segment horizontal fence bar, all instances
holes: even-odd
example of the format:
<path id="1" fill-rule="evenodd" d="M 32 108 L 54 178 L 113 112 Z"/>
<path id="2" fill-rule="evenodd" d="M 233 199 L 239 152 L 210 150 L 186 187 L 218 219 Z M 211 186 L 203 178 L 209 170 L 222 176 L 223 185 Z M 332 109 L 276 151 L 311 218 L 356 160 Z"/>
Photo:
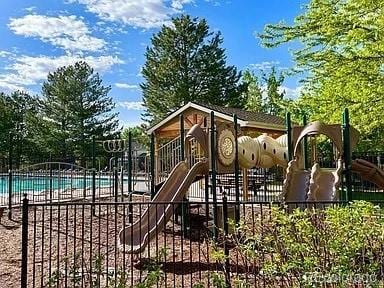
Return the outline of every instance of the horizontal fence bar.
<path id="1" fill-rule="evenodd" d="M 316 272 L 331 273 L 337 265 L 347 265 L 339 260 L 346 252 L 355 261 L 353 265 L 344 268 L 351 273 L 364 273 L 371 276 L 372 284 L 382 284 L 384 277 L 384 264 L 381 259 L 384 249 L 380 235 L 370 228 L 379 229 L 384 228 L 384 209 L 379 207 L 384 201 L 373 204 L 362 202 L 350 203 L 339 201 L 313 202 L 244 202 L 228 201 L 224 200 L 216 202 L 188 202 L 185 210 L 188 228 L 184 231 L 182 225 L 180 204 L 187 203 L 182 201 L 166 202 L 147 202 L 143 201 L 84 203 L 32 203 L 27 205 L 28 221 L 22 231 L 29 231 L 28 242 L 23 244 L 23 249 L 28 249 L 28 269 L 23 268 L 29 287 L 142 287 L 143 283 L 151 287 L 217 287 L 218 283 L 225 285 L 220 287 L 249 287 L 244 285 L 259 287 L 289 287 L 307 284 L 308 277 L 317 282 Z M 214 237 L 212 208 L 206 212 L 206 206 L 217 206 L 217 237 Z M 239 223 L 235 224 L 235 205 L 239 212 Z M 327 255 L 328 243 L 336 250 Z M 358 240 L 360 249 L 351 250 Z M 132 216 L 133 224 L 129 224 L 129 212 Z M 340 230 L 338 224 L 349 229 Z M 304 259 L 313 259 L 308 264 Z M 304 245 L 302 249 L 295 245 Z M 281 267 L 290 267 L 287 271 Z M 313 282 L 313 287 L 319 283 Z"/>

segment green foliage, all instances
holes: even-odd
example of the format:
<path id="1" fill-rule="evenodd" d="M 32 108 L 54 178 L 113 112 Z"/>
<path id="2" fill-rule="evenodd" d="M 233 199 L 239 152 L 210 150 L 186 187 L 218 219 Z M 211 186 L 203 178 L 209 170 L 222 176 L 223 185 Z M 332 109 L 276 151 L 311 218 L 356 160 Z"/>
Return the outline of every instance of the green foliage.
<path id="1" fill-rule="evenodd" d="M 199 283 L 194 283 L 192 287 L 193 288 L 204 288 L 205 287 L 203 283 L 197 282 Z"/>
<path id="2" fill-rule="evenodd" d="M 42 154 L 44 150 L 44 146 L 41 140 L 37 137 L 41 123 L 41 101 L 35 96 L 31 96 L 24 92 L 17 91 L 8 95 L 0 92 L 0 111 L 2 111 L 0 119 L 0 156 L 6 156 L 12 145 L 13 154 L 17 164 L 22 161 L 29 160 L 32 158 Z M 10 141 L 10 134 L 12 139 Z"/>
<path id="3" fill-rule="evenodd" d="M 128 139 L 129 132 L 131 132 L 133 145 L 138 144 L 144 147 L 149 149 L 150 143 L 150 138 L 148 134 L 146 133 L 147 127 L 144 125 L 140 125 L 142 126 L 137 126 L 133 127 L 125 128 L 121 134 L 121 138 L 124 139 Z"/>
<path id="4" fill-rule="evenodd" d="M 279 89 L 284 81 L 284 77 L 281 73 L 277 77 L 276 72 L 274 66 L 271 71 L 268 75 L 264 74 L 263 80 L 265 81 L 267 88 L 266 87 L 267 97 L 265 105 L 266 107 L 266 112 L 270 114 L 283 116 L 284 111 L 284 103 L 283 99 L 285 92 L 279 92 Z"/>
<path id="5" fill-rule="evenodd" d="M 245 70 L 243 73 L 242 78 L 242 82 L 247 85 L 246 86 L 247 88 L 245 92 L 244 91 L 245 96 L 244 96 L 247 100 L 246 104 L 245 106 L 247 110 L 258 112 L 264 112 L 265 110 L 263 98 L 263 91 L 262 84 L 258 77 L 253 72 L 249 70 Z"/>
<path id="6" fill-rule="evenodd" d="M 145 265 L 145 267 L 144 267 L 147 272 L 147 276 L 144 280 L 144 281 L 140 283 L 135 286 L 137 288 L 150 288 L 158 285 L 164 277 L 164 273 L 162 269 L 162 265 L 159 263 L 164 259 L 165 259 L 167 255 L 167 251 L 166 248 L 162 247 L 163 248 L 160 248 L 157 254 L 154 258 L 150 259 L 149 260 Z"/>
<path id="7" fill-rule="evenodd" d="M 101 254 L 96 254 L 91 257 L 90 261 L 87 259 L 82 258 L 83 252 L 78 250 L 73 256 L 73 260 L 69 257 L 64 257 L 60 266 L 57 270 L 55 270 L 47 280 L 46 286 L 51 287 L 58 287 L 68 282 L 71 284 L 71 287 L 83 287 L 84 283 L 92 287 L 121 288 L 130 287 L 131 279 L 132 275 L 127 272 L 125 267 L 117 266 L 115 270 L 105 270 L 105 255 Z M 144 263 L 144 269 L 147 273 L 145 279 L 141 282 L 135 285 L 136 288 L 148 288 L 155 287 L 160 284 L 164 277 L 163 267 L 161 263 L 167 256 L 167 251 L 164 247 L 159 249 L 156 255 Z"/>
<path id="8" fill-rule="evenodd" d="M 44 99 L 44 117 L 46 120 L 44 124 L 43 136 L 51 150 L 52 154 L 63 158 L 74 157 L 83 159 L 90 154 L 91 141 L 93 134 L 99 139 L 115 134 L 118 125 L 117 114 L 112 111 L 115 106 L 112 100 L 108 95 L 111 87 L 103 86 L 98 73 L 94 73 L 93 69 L 85 62 L 78 62 L 73 65 L 59 68 L 54 72 L 49 74 L 46 82 L 44 82 L 42 90 Z"/>
<path id="9" fill-rule="evenodd" d="M 340 123 L 341 112 L 344 107 L 349 107 L 352 116 L 351 124 L 357 127 L 362 134 L 360 149 L 384 149 L 382 138 L 384 127 L 384 119 L 380 116 L 384 106 L 384 81 L 383 66 L 384 36 L 382 32 L 384 25 L 383 0 L 374 1 L 370 0 L 311 0 L 306 6 L 302 14 L 297 16 L 293 24 L 289 25 L 283 22 L 276 24 L 267 25 L 261 37 L 263 44 L 267 47 L 275 47 L 283 43 L 300 41 L 301 45 L 292 53 L 296 64 L 295 71 L 304 72 L 303 95 L 297 104 L 314 119 Z"/>
<path id="10" fill-rule="evenodd" d="M 293 101 L 289 99 L 284 99 L 285 91 L 280 91 L 284 80 L 283 73 L 277 74 L 274 66 L 268 74 L 263 72 L 261 79 L 254 73 L 248 70 L 245 71 L 242 77 L 242 81 L 247 88 L 244 93 L 244 97 L 247 101 L 245 105 L 248 111 L 263 112 L 274 115 L 283 116 Z"/>
<path id="11" fill-rule="evenodd" d="M 322 283 L 315 283 L 315 277 L 320 275 L 337 279 L 330 287 L 348 287 L 360 275 L 371 275 L 369 286 L 366 282 L 364 287 L 378 287 L 384 283 L 378 277 L 384 266 L 382 259 L 384 235 L 384 221 L 383 216 L 384 210 L 379 207 L 367 202 L 353 202 L 349 206 L 329 207 L 324 210 L 306 209 L 296 209 L 289 213 L 285 209 L 273 207 L 268 215 L 261 216 L 257 218 L 254 225 L 243 222 L 238 224 L 236 233 L 233 234 L 233 240 L 239 253 L 239 259 L 248 267 L 257 267 L 259 276 L 272 286 L 280 281 L 286 283 L 290 287 L 311 287 Z M 256 273 L 255 270 L 250 269 L 250 273 Z"/>
<path id="12" fill-rule="evenodd" d="M 157 122 L 171 111 L 190 101 L 195 101 L 233 107 L 243 107 L 245 102 L 241 95 L 244 86 L 238 84 L 240 76 L 235 67 L 226 65 L 225 49 L 221 48 L 223 40 L 220 34 L 210 32 L 206 20 L 192 19 L 188 16 L 184 15 L 172 20 L 172 25 L 165 26 L 151 38 L 151 46 L 146 49 L 146 61 L 142 71 L 145 81 L 141 84 L 146 112 L 144 116 L 147 121 Z"/>
<path id="13" fill-rule="evenodd" d="M 216 272 L 212 272 L 210 276 L 211 276 L 212 282 L 213 287 L 218 288 L 228 288 L 226 283 L 225 280 L 224 276 L 220 273 Z"/>

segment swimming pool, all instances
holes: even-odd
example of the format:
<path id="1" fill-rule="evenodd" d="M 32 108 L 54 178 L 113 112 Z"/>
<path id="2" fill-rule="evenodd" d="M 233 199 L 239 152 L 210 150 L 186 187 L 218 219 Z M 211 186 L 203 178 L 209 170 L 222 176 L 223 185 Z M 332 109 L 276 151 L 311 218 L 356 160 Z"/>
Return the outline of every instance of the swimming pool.
<path id="1" fill-rule="evenodd" d="M 88 176 L 84 177 L 77 175 L 74 177 L 52 176 L 52 177 L 44 175 L 45 176 L 30 176 L 12 176 L 12 194 L 35 193 L 39 193 L 44 191 L 57 190 L 62 191 L 70 189 L 78 189 L 87 188 L 92 186 L 92 177 Z M 9 177 L 4 175 L 0 176 L 0 194 L 7 195 L 9 192 Z M 96 177 L 95 186 L 98 187 L 107 187 L 113 185 L 113 178 L 104 178 Z"/>

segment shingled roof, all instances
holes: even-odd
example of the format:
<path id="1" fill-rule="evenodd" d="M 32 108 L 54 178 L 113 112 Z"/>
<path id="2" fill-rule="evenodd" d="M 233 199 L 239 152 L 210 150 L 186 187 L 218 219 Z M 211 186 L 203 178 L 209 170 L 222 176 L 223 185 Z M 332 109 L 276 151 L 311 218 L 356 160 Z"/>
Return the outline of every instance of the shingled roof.
<path id="1" fill-rule="evenodd" d="M 238 108 L 225 107 L 211 104 L 204 104 L 193 102 L 191 103 L 193 103 L 221 113 L 225 114 L 229 116 L 233 116 L 235 114 L 237 115 L 238 119 L 246 121 L 252 121 L 256 122 L 273 124 L 280 125 L 285 125 L 285 119 L 282 118 L 278 116 L 267 114 L 268 113 L 258 112 L 248 111 Z"/>
<path id="2" fill-rule="evenodd" d="M 197 103 L 195 102 L 190 102 L 174 111 L 169 114 L 161 121 L 148 129 L 147 133 L 152 133 L 182 113 L 186 110 L 192 108 L 209 114 L 212 110 L 215 114 L 215 116 L 226 120 L 227 121 L 233 121 L 233 115 L 236 114 L 238 119 L 238 123 L 241 127 L 245 127 L 262 129 L 270 131 L 285 131 L 285 121 L 283 118 L 265 113 L 261 112 L 255 112 L 243 110 L 243 109 L 219 106 L 217 105 Z"/>

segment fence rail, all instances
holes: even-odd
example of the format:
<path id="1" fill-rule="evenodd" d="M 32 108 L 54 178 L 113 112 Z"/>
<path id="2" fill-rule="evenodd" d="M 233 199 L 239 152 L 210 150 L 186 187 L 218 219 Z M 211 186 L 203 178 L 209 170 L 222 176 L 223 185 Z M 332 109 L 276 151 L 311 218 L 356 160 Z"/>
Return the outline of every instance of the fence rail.
<path id="1" fill-rule="evenodd" d="M 293 287 L 311 283 L 316 286 L 320 272 L 331 276 L 346 273 L 342 284 L 353 284 L 354 276 L 369 275 L 369 284 L 382 285 L 384 275 L 383 242 L 379 232 L 384 230 L 384 211 L 381 207 L 384 203 L 368 204 L 359 203 L 348 206 L 345 202 L 299 203 L 232 202 L 225 198 L 219 202 L 189 202 L 187 212 L 188 226 L 187 233 L 183 233 L 179 208 L 183 203 L 116 202 L 82 203 L 29 203 L 25 198 L 22 213 L 22 287 Z M 141 252 L 136 254 L 129 253 L 134 247 L 120 244 L 119 231 L 125 227 L 129 229 L 131 222 L 140 224 L 141 229 L 133 237 L 141 237 L 150 232 L 146 221 L 154 221 L 159 224 Z M 148 215 L 148 220 L 141 217 L 151 204 L 164 210 L 166 205 L 174 212 L 167 221 L 160 222 L 162 215 Z M 236 225 L 235 210 L 239 211 L 240 218 Z M 214 220 L 213 207 L 218 211 Z M 343 260 L 347 252 L 350 261 Z M 124 239 L 132 243 L 133 239 Z"/>

